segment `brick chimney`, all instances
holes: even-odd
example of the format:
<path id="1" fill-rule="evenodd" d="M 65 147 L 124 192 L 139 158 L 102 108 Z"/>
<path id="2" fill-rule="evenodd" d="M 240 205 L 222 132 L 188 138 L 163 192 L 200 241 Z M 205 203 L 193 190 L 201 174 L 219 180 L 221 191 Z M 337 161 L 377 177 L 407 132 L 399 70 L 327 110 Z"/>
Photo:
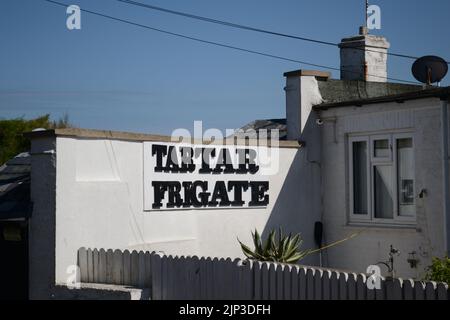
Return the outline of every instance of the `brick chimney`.
<path id="1" fill-rule="evenodd" d="M 341 67 L 341 80 L 357 80 L 377 82 L 387 82 L 387 53 L 390 45 L 386 38 L 368 34 L 366 27 L 360 27 L 359 35 L 348 38 L 344 38 L 339 45 L 340 51 Z"/>

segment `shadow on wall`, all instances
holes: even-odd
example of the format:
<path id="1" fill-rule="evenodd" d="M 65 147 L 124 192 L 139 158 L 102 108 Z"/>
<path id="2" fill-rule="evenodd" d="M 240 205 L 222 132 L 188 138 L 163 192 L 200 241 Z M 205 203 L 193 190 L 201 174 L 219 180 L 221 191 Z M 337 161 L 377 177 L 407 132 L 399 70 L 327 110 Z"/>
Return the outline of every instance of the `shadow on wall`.
<path id="1" fill-rule="evenodd" d="M 270 231 L 281 227 L 284 233 L 301 233 L 303 241 L 301 250 L 316 248 L 314 240 L 314 225 L 316 221 L 320 221 L 321 207 L 320 165 L 311 158 L 311 148 L 303 147 L 298 150 L 290 167 L 287 175 L 262 234 L 263 239 L 266 239 Z M 319 257 L 317 253 L 300 260 L 302 264 L 315 265 L 319 265 Z M 312 136 L 309 140 L 314 140 Z"/>

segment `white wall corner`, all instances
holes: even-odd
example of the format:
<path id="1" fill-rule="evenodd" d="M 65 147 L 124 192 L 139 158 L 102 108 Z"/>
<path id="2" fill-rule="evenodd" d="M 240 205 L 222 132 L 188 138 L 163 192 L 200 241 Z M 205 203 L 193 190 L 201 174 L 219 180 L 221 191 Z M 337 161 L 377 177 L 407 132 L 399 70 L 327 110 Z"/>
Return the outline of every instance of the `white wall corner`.
<path id="1" fill-rule="evenodd" d="M 313 106 L 322 103 L 323 101 L 319 88 L 317 80 L 315 76 L 294 76 L 292 77 L 287 77 L 285 90 L 286 92 L 286 119 L 288 140 L 298 140 L 302 134 L 307 123 Z"/>
<path id="2" fill-rule="evenodd" d="M 302 134 L 308 121 L 313 106 L 322 103 L 323 101 L 319 88 L 317 79 L 313 76 L 303 76 L 300 78 L 301 94 L 300 92 L 301 100 L 301 104 L 300 127 L 300 134 Z"/>

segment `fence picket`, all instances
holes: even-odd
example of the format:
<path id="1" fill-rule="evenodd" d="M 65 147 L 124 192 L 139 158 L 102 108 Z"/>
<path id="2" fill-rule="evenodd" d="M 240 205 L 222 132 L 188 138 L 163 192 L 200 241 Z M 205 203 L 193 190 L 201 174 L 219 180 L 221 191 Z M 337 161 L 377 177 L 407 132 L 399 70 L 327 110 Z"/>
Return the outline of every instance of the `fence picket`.
<path id="1" fill-rule="evenodd" d="M 357 290 L 356 286 L 357 282 L 357 278 L 356 280 L 357 275 L 353 273 L 349 273 L 348 275 L 347 286 L 347 295 L 349 300 L 356 300 L 357 294 Z"/>
<path id="2" fill-rule="evenodd" d="M 331 274 L 330 282 L 331 300 L 339 300 L 339 275 L 336 271 L 332 271 Z"/>
<path id="3" fill-rule="evenodd" d="M 332 271 L 326 270 L 323 271 L 322 280 L 322 299 L 325 300 L 330 300 L 331 298 L 331 288 L 330 284 L 331 272 Z"/>
<path id="4" fill-rule="evenodd" d="M 131 253 L 130 268 L 131 266 L 131 285 L 136 286 L 136 288 L 139 284 L 139 253 L 135 250 L 134 249 Z"/>
<path id="5" fill-rule="evenodd" d="M 265 262 L 263 262 L 261 268 L 262 290 L 261 300 L 266 300 L 270 299 L 269 271 L 269 265 Z"/>
<path id="6" fill-rule="evenodd" d="M 113 276 L 113 272 L 114 260 L 113 258 L 114 254 L 112 249 L 108 249 L 106 252 L 106 283 L 110 284 L 114 284 Z"/>
<path id="7" fill-rule="evenodd" d="M 131 276 L 131 255 L 129 251 L 127 250 L 126 249 L 123 253 L 123 284 L 126 285 L 132 285 Z"/>
<path id="8" fill-rule="evenodd" d="M 94 282 L 94 273 L 93 256 L 92 249 L 88 249 L 87 252 L 87 266 L 88 282 Z"/>
<path id="9" fill-rule="evenodd" d="M 112 274 L 113 284 L 122 285 L 123 283 L 123 255 L 121 251 L 116 249 L 113 253 L 113 259 Z"/>
<path id="10" fill-rule="evenodd" d="M 107 283 L 106 280 L 106 269 L 107 271 L 106 264 L 106 254 L 107 256 L 105 249 L 100 249 L 99 252 L 99 283 Z"/>
<path id="11" fill-rule="evenodd" d="M 299 300 L 306 300 L 307 298 L 307 269 L 303 267 L 300 267 L 298 280 L 299 296 Z"/>
<path id="12" fill-rule="evenodd" d="M 286 300 L 292 300 L 292 288 L 291 290 L 292 285 L 291 278 L 291 274 L 293 271 L 293 267 L 289 265 L 285 265 L 282 273 L 283 279 L 283 283 L 282 287 L 283 293 L 283 299 Z"/>
<path id="13" fill-rule="evenodd" d="M 243 284 L 242 293 L 243 293 L 242 298 L 244 300 L 249 300 L 253 299 L 253 288 L 254 286 L 252 270 L 253 268 L 253 261 L 249 260 L 242 266 L 241 271 L 241 283 Z"/>
<path id="14" fill-rule="evenodd" d="M 357 274 L 356 287 L 356 299 L 359 300 L 367 300 L 367 286 L 366 281 L 367 277 L 363 274 L 359 274 L 358 276 Z"/>
<path id="15" fill-rule="evenodd" d="M 403 298 L 405 300 L 414 300 L 414 288 L 413 290 L 414 285 L 414 281 L 410 279 L 408 279 L 403 281 L 403 288 L 402 286 Z"/>
<path id="16" fill-rule="evenodd" d="M 417 300 L 424 300 L 425 298 L 425 285 L 420 281 L 415 281 L 414 286 L 414 299 Z"/>
<path id="17" fill-rule="evenodd" d="M 186 299 L 187 295 L 186 294 L 187 287 L 186 262 L 186 258 L 181 256 L 178 260 L 178 264 L 176 266 L 176 275 L 175 279 L 178 284 L 179 288 L 175 293 L 177 299 Z"/>
<path id="18" fill-rule="evenodd" d="M 276 298 L 276 280 L 277 282 L 276 276 L 277 278 L 275 267 L 276 269 L 276 265 L 272 263 L 270 263 L 269 265 L 268 263 L 269 275 L 269 299 L 271 300 L 275 300 Z"/>
<path id="19" fill-rule="evenodd" d="M 213 261 L 209 256 L 206 260 L 206 278 L 205 276 L 206 282 L 206 298 L 204 299 L 211 299 L 213 298 L 214 288 L 215 283 L 214 282 L 213 265 Z"/>
<path id="20" fill-rule="evenodd" d="M 213 286 L 213 292 L 212 299 L 220 299 L 221 291 L 220 293 L 220 289 L 221 283 L 219 282 L 223 279 L 220 279 L 220 273 L 222 262 L 222 260 L 217 259 L 219 258 L 214 258 L 213 260 L 212 273 L 214 281 Z"/>
<path id="21" fill-rule="evenodd" d="M 308 268 L 306 274 L 306 299 L 309 300 L 313 300 L 314 298 L 314 285 L 315 287 L 314 278 L 315 270 L 311 268 Z"/>
<path id="22" fill-rule="evenodd" d="M 314 297 L 313 299 L 317 300 L 321 300 L 323 299 L 322 284 L 323 271 L 322 269 L 318 269 L 315 271 L 314 278 Z"/>
<path id="23" fill-rule="evenodd" d="M 283 276 L 283 269 L 284 271 L 283 265 L 279 264 L 274 268 L 274 269 L 276 281 L 276 299 L 279 300 L 283 300 L 284 298 L 284 292 L 283 287 L 284 283 Z"/>
<path id="24" fill-rule="evenodd" d="M 348 273 L 343 272 L 341 273 L 340 273 L 338 281 L 339 285 L 339 300 L 348 300 L 347 281 L 349 276 Z"/>
<path id="25" fill-rule="evenodd" d="M 252 300 L 253 299 L 257 300 L 261 300 L 263 299 L 263 295 L 262 274 L 262 263 L 259 261 L 257 261 L 253 263 L 253 274 L 254 292 Z"/>
<path id="26" fill-rule="evenodd" d="M 147 288 L 151 288 L 151 279 L 152 281 L 151 274 L 151 253 L 147 251 L 145 253 L 144 259 L 145 257 L 145 287 Z"/>
<path id="27" fill-rule="evenodd" d="M 138 287 L 143 288 L 147 287 L 146 286 L 145 277 L 145 254 L 143 251 L 139 251 L 138 256 Z"/>
<path id="28" fill-rule="evenodd" d="M 294 300 L 298 300 L 299 298 L 299 281 L 298 283 L 299 275 L 299 270 L 300 270 L 298 266 L 293 266 L 290 273 L 290 278 L 289 280 L 291 284 L 291 299 Z"/>
<path id="29" fill-rule="evenodd" d="M 92 249 L 93 265 L 93 281 L 94 283 L 98 283 L 100 282 L 99 275 L 99 253 L 98 249 L 94 249 L 93 251 Z"/>
<path id="30" fill-rule="evenodd" d="M 161 273 L 161 258 L 158 254 L 154 254 L 151 256 L 152 274 L 152 296 L 151 296 L 153 300 L 160 300 L 162 299 L 161 286 L 162 286 L 161 279 L 162 274 Z"/>
<path id="31" fill-rule="evenodd" d="M 438 283 L 437 286 L 437 300 L 448 300 L 448 285 L 447 285 L 443 283 Z"/>
<path id="32" fill-rule="evenodd" d="M 436 282 L 435 282 L 429 281 L 431 282 L 427 282 L 425 288 L 425 299 L 428 300 L 436 300 L 437 296 L 436 295 L 436 290 L 437 286 Z"/>
<path id="33" fill-rule="evenodd" d="M 88 269 L 87 254 L 87 250 L 83 247 L 78 250 L 78 264 L 80 268 L 80 281 L 83 282 L 88 282 Z"/>

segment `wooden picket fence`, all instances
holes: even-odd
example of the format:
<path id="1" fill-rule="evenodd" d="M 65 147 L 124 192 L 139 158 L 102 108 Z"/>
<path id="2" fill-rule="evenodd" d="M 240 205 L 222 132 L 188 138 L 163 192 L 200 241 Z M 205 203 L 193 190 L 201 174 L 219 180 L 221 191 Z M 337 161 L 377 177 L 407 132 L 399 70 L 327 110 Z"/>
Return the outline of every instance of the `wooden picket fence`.
<path id="1" fill-rule="evenodd" d="M 443 283 L 415 281 L 411 279 L 404 280 L 400 279 L 387 280 L 382 278 L 380 282 L 380 289 L 368 289 L 366 275 L 344 272 L 331 269 L 276 263 L 212 258 L 184 257 L 177 257 L 162 255 L 154 252 L 86 249 L 82 247 L 78 252 L 78 262 L 81 282 L 123 285 L 144 288 L 151 288 L 151 299 L 159 300 L 176 299 L 211 299 L 262 300 L 269 299 L 298 300 L 356 300 L 449 300 L 450 296 L 448 285 Z"/>

